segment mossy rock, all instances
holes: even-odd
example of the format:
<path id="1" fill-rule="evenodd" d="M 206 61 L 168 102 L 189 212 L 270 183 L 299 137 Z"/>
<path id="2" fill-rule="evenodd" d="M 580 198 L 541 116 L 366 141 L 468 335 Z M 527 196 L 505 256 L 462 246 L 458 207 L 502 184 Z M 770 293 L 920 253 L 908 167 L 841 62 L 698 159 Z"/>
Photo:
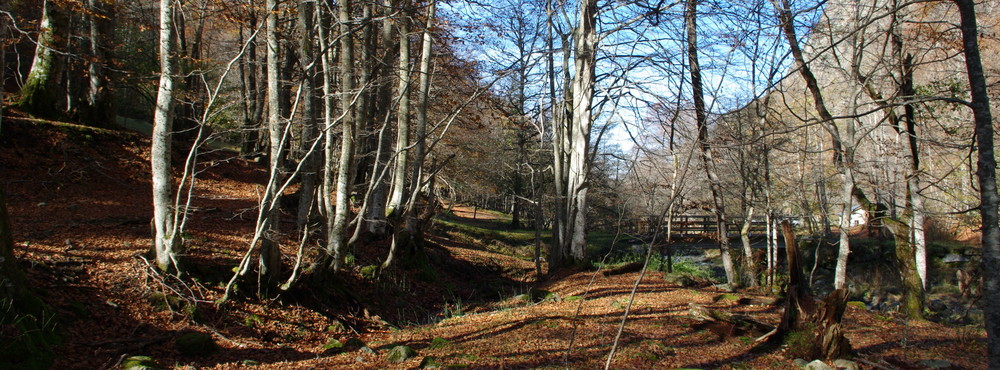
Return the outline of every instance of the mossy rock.
<path id="1" fill-rule="evenodd" d="M 437 349 L 442 348 L 446 346 L 451 343 L 449 341 L 443 338 L 439 337 L 434 337 L 431 341 L 428 347 L 428 348 L 433 349 Z"/>
<path id="2" fill-rule="evenodd" d="M 668 283 L 682 287 L 692 287 L 696 285 L 696 282 L 690 277 L 685 274 L 666 274 L 663 279 Z"/>
<path id="3" fill-rule="evenodd" d="M 537 303 L 550 300 L 553 301 L 559 301 L 559 297 L 558 294 L 539 289 L 530 289 L 527 293 L 514 296 L 514 299 L 521 301 L 525 303 Z"/>
<path id="4" fill-rule="evenodd" d="M 398 363 L 403 362 L 416 356 L 417 352 L 411 348 L 407 346 L 403 345 L 399 345 L 392 348 L 389 352 L 386 358 L 387 362 Z"/>
<path id="5" fill-rule="evenodd" d="M 322 347 L 325 350 L 335 350 L 340 351 L 345 347 L 344 343 L 336 339 L 332 338 Z"/>
<path id="6" fill-rule="evenodd" d="M 345 350 L 350 349 L 350 350 L 364 348 L 362 347 L 366 347 L 366 343 L 364 342 L 360 339 L 356 337 L 352 337 L 344 341 L 344 346 Z"/>
<path id="7" fill-rule="evenodd" d="M 121 370 L 148 370 L 159 369 L 158 365 L 151 357 L 147 356 L 132 356 L 125 359 L 121 364 Z"/>
<path id="8" fill-rule="evenodd" d="M 865 310 L 867 309 L 867 306 L 865 302 L 859 301 L 850 301 L 846 303 L 848 307 L 849 306 Z"/>
<path id="9" fill-rule="evenodd" d="M 736 294 L 730 293 L 725 293 L 716 296 L 713 299 L 714 302 L 725 301 L 738 301 L 740 300 L 740 296 Z"/>
<path id="10" fill-rule="evenodd" d="M 437 358 L 433 356 L 427 356 L 422 359 L 419 367 L 425 369 L 440 368 L 444 365 L 440 362 Z"/>
<path id="11" fill-rule="evenodd" d="M 210 334 L 198 332 L 189 332 L 179 336 L 175 341 L 176 348 L 182 355 L 189 356 L 206 356 L 215 353 L 219 348 Z"/>

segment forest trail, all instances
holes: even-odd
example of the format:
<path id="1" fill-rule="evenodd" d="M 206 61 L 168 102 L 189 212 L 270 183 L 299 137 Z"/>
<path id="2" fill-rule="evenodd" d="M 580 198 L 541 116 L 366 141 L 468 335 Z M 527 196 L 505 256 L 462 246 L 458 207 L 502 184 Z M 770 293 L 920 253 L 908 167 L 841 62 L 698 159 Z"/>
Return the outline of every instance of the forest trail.
<path id="1" fill-rule="evenodd" d="M 589 269 L 565 271 L 534 284 L 533 262 L 486 247 L 500 242 L 487 236 L 470 236 L 453 227 L 435 226 L 425 251 L 426 263 L 365 277 L 363 268 L 380 262 L 386 246 L 376 243 L 353 250 L 353 266 L 325 298 L 307 289 L 294 290 L 272 300 L 237 299 L 219 307 L 214 302 L 237 259 L 248 247 L 265 168 L 221 152 L 206 155 L 195 196 L 185 257 L 192 274 L 184 280 L 153 273 L 141 257 L 149 245 L 150 188 L 148 170 L 148 140 L 140 135 L 5 118 L 0 163 L 15 231 L 16 254 L 42 298 L 56 310 L 64 343 L 56 349 L 54 368 L 111 368 L 130 355 L 149 355 L 163 367 L 232 368 L 413 368 L 433 362 L 441 366 L 480 368 L 603 368 L 639 272 L 606 275 Z M 791 349 L 751 354 L 752 334 L 718 335 L 689 316 L 689 303 L 746 316 L 774 325 L 781 309 L 765 303 L 769 297 L 753 293 L 727 294 L 704 282 L 688 288 L 671 283 L 661 272 L 648 272 L 638 286 L 611 368 L 794 368 Z M 957 327 L 901 320 L 894 313 L 872 312 L 851 304 L 843 322 L 862 367 L 921 368 L 926 360 L 943 360 L 958 368 L 985 368 L 985 335 L 981 326 Z M 191 331 L 210 333 L 220 349 L 207 356 L 181 356 L 175 344 L 176 337 Z M 416 349 L 416 356 L 398 363 L 385 358 L 396 344 Z M 296 235 L 287 235 L 283 247 L 286 267 L 293 262 Z M 343 351 L 329 348 L 334 340 L 349 344 L 351 338 L 360 339 L 365 347 L 347 345 Z M 465 207 L 455 207 L 456 223 L 472 216 Z"/>

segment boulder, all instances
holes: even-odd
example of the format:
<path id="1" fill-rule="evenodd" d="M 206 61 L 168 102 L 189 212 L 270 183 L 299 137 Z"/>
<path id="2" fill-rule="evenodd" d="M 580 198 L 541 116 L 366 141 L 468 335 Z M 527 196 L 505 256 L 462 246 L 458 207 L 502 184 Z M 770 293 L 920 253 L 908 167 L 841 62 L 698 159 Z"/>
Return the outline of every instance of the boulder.
<path id="1" fill-rule="evenodd" d="M 834 367 L 838 369 L 855 370 L 859 370 L 859 366 L 856 362 L 844 359 L 838 359 L 833 362 Z"/>
<path id="2" fill-rule="evenodd" d="M 399 345 L 392 348 L 389 352 L 386 358 L 387 362 L 398 363 L 403 362 L 416 356 L 416 351 L 409 347 L 404 345 Z"/>
<path id="3" fill-rule="evenodd" d="M 806 370 L 834 370 L 834 368 L 828 365 L 824 362 L 820 360 L 815 360 L 813 361 L 808 363 L 804 368 Z"/>
<path id="4" fill-rule="evenodd" d="M 212 337 L 212 336 L 206 333 L 198 332 L 189 332 L 179 336 L 175 341 L 176 348 L 182 355 L 191 356 L 206 356 L 215 353 L 219 348 Z"/>

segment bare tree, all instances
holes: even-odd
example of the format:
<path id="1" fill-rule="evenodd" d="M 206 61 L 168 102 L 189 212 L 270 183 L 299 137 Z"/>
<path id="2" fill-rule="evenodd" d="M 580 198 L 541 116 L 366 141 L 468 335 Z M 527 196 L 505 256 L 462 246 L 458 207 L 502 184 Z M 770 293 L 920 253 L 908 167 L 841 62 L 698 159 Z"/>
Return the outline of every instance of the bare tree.
<path id="1" fill-rule="evenodd" d="M 717 228 L 718 240 L 728 285 L 732 288 L 740 286 L 739 278 L 731 255 L 726 219 L 725 206 L 719 177 L 715 171 L 715 163 L 709 142 L 706 111 L 705 106 L 701 72 L 697 52 L 697 0 L 688 0 L 686 4 L 685 19 L 687 38 L 687 51 L 697 126 L 698 130 L 698 139 L 700 151 L 712 195 Z"/>
<path id="2" fill-rule="evenodd" d="M 153 253 L 156 265 L 159 269 L 166 271 L 173 267 L 179 270 L 177 258 L 181 244 L 181 237 L 176 232 L 173 185 L 171 166 L 172 150 L 171 141 L 174 104 L 173 100 L 175 69 L 173 45 L 174 39 L 173 0 L 160 0 L 160 31 L 159 46 L 160 78 L 153 124 L 151 160 L 153 191 Z"/>
<path id="3" fill-rule="evenodd" d="M 996 162 L 994 151 L 994 132 L 993 121 L 978 40 L 979 33 L 974 0 L 953 0 L 959 10 L 966 67 L 972 100 L 969 105 L 973 112 L 978 156 L 976 172 L 980 189 L 980 209 L 982 225 L 982 274 L 984 278 L 983 303 L 988 341 L 987 347 L 989 356 L 988 363 L 990 368 L 1000 368 L 1000 276 L 996 272 L 1000 267 L 1000 219 L 998 213 L 1000 198 L 997 191 Z"/>

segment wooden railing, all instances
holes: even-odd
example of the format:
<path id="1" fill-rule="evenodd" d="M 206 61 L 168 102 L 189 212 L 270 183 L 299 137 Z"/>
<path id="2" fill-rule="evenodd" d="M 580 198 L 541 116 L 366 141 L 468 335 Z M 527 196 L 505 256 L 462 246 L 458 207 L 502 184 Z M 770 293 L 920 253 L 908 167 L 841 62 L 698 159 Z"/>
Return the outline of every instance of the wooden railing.
<path id="1" fill-rule="evenodd" d="M 672 218 L 670 233 L 674 236 L 708 236 L 717 234 L 716 218 L 714 215 L 679 215 Z M 623 231 L 635 235 L 648 235 L 653 233 L 653 228 L 659 226 L 661 234 L 667 232 L 667 220 L 663 220 L 657 225 L 656 219 L 633 219 L 622 222 Z M 766 235 L 767 221 L 762 217 L 752 219 L 749 230 L 750 236 Z M 727 220 L 727 235 L 732 236 L 738 236 L 743 226 L 744 218 L 732 218 Z"/>

